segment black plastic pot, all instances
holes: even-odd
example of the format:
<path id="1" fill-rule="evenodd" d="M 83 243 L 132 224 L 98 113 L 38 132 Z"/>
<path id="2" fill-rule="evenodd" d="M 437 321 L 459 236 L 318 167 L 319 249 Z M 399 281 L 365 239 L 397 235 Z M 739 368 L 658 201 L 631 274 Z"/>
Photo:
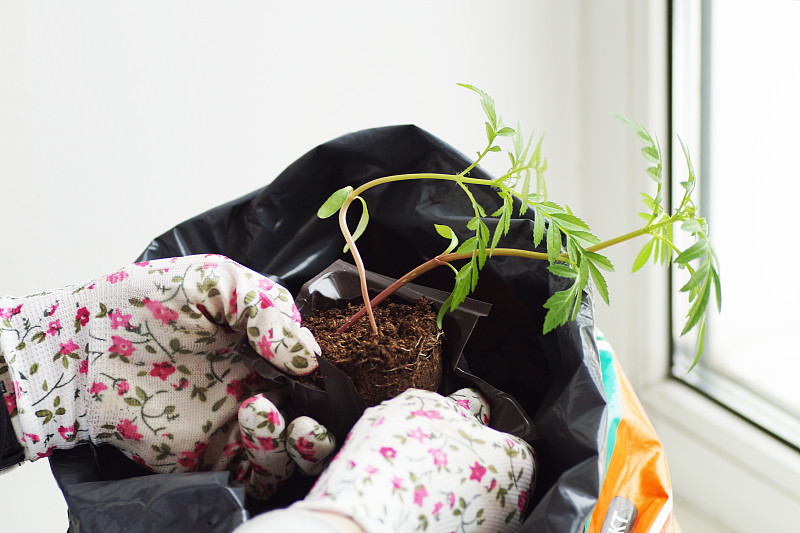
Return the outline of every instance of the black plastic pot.
<path id="1" fill-rule="evenodd" d="M 351 379 L 340 370 L 323 359 L 320 360 L 320 370 L 324 380 L 324 390 L 307 380 L 298 380 L 278 370 L 258 355 L 249 346 L 240 350 L 247 364 L 275 387 L 286 391 L 291 398 L 290 405 L 295 415 L 311 416 L 331 430 L 341 442 L 366 408 Z M 446 315 L 443 325 L 445 340 L 443 359 L 445 370 L 439 392 L 446 395 L 466 386 L 476 387 L 486 395 L 490 402 L 493 427 L 529 440 L 534 436 L 533 424 L 519 404 L 509 395 L 497 389 L 472 373 L 462 352 L 479 318 L 488 315 L 491 305 L 468 298 L 455 312 Z M 312 316 L 318 311 L 338 305 L 344 301 L 359 302 L 361 298 L 358 273 L 354 265 L 338 260 L 304 285 L 294 301 L 303 316 Z M 392 295 L 396 301 L 414 302 L 425 295 L 437 311 L 447 298 L 449 293 L 415 284 L 407 284 Z M 368 271 L 367 276 L 368 287 L 373 297 L 396 280 Z"/>

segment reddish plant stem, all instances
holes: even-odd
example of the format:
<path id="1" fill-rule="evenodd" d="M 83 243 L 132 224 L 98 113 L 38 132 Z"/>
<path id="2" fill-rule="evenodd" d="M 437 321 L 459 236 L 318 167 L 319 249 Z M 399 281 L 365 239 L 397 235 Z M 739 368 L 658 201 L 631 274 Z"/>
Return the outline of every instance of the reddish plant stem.
<path id="1" fill-rule="evenodd" d="M 474 252 L 466 253 L 452 253 L 439 255 L 423 263 L 395 281 L 369 302 L 369 306 L 364 306 L 337 329 L 337 334 L 346 330 L 359 320 L 375 306 L 402 287 L 419 276 L 435 268 L 449 263 L 453 261 L 467 259 L 471 258 Z M 491 255 L 512 256 L 540 259 L 547 260 L 547 254 L 513 249 L 497 248 Z"/>

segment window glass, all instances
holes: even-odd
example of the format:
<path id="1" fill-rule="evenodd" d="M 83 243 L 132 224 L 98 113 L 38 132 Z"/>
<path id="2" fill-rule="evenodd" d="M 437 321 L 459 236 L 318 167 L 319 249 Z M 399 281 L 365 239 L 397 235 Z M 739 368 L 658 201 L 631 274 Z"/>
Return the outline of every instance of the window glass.
<path id="1" fill-rule="evenodd" d="M 794 445 L 800 445 L 800 280 L 797 273 L 800 261 L 800 164 L 800 0 L 725 0 L 702 3 L 700 137 L 701 210 L 710 221 L 710 235 L 720 260 L 723 295 L 722 313 L 709 312 L 705 353 L 698 367 L 687 375 L 686 370 L 692 359 L 693 339 L 677 340 L 674 373 Z M 679 273 L 674 284 L 676 308 L 685 296 L 676 293 L 682 278 Z M 683 322 L 678 309 L 674 326 L 679 329 Z M 676 178 L 682 179 L 682 169 L 676 166 Z M 676 84 L 683 73 L 674 72 Z"/>

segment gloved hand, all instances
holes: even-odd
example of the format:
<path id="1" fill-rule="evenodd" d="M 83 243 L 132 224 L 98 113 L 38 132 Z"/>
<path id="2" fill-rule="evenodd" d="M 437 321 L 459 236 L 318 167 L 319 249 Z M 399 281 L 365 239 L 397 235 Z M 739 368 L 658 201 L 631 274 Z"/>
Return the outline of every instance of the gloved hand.
<path id="1" fill-rule="evenodd" d="M 295 468 L 286 451 L 286 426 L 275 405 L 262 395 L 240 403 L 264 388 L 259 377 L 249 371 L 234 348 L 245 335 L 256 351 L 278 368 L 294 375 L 305 375 L 316 369 L 319 348 L 311 333 L 300 325 L 300 316 L 288 291 L 270 280 L 222 256 L 193 256 L 134 264 L 89 283 L 21 298 L 0 298 L 0 378 L 8 392 L 5 396 L 14 427 L 30 461 L 48 455 L 55 448 L 70 448 L 84 441 L 113 444 L 134 460 L 158 472 L 177 472 L 211 468 L 235 470 L 240 479 L 251 477 L 251 494 L 266 497 Z M 324 430 L 305 419 L 303 447 L 293 455 L 317 460 L 334 446 Z"/>
<path id="2" fill-rule="evenodd" d="M 525 441 L 484 426 L 488 421 L 488 404 L 475 390 L 464 389 L 446 398 L 432 392 L 410 389 L 397 397 L 367 410 L 353 428 L 341 450 L 320 477 L 305 499 L 290 506 L 288 510 L 261 515 L 239 527 L 235 533 L 246 533 L 267 530 L 269 525 L 299 521 L 324 522 L 339 531 L 355 530 L 330 520 L 332 516 L 339 520 L 346 516 L 368 533 L 421 530 L 429 533 L 459 531 L 514 531 L 519 528 L 534 481 L 535 459 L 533 451 Z"/>

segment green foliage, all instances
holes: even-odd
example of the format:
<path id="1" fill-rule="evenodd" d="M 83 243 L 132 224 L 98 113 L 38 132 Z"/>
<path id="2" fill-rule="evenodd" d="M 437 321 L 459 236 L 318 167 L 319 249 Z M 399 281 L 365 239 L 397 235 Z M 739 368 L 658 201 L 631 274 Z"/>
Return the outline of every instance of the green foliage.
<path id="1" fill-rule="evenodd" d="M 696 351 L 692 366 L 696 365 L 703 350 L 707 310 L 712 290 L 717 309 L 721 310 L 722 294 L 719 273 L 719 262 L 708 237 L 708 229 L 704 218 L 699 216 L 699 210 L 692 200 L 692 194 L 696 185 L 696 175 L 687 146 L 679 139 L 687 166 L 688 178 L 680 183 L 684 195 L 672 214 L 668 214 L 663 205 L 661 176 L 662 162 L 660 149 L 657 142 L 641 125 L 618 116 L 616 117 L 634 130 L 645 145 L 642 151 L 644 158 L 654 165 L 647 168 L 647 173 L 658 185 L 655 197 L 642 194 L 644 204 L 648 211 L 639 215 L 647 222 L 640 233 L 651 237 L 640 250 L 633 264 L 633 271 L 638 270 L 652 258 L 653 262 L 667 265 L 672 262 L 689 273 L 689 280 L 679 291 L 688 294 L 689 308 L 681 336 L 696 328 L 697 335 Z M 677 244 L 673 227 L 677 226 L 693 244 L 682 251 Z"/>
<path id="2" fill-rule="evenodd" d="M 450 241 L 445 251 L 437 257 L 437 265 L 446 262 L 455 273 L 453 290 L 440 310 L 438 318 L 440 328 L 444 314 L 457 308 L 477 286 L 480 271 L 494 254 L 547 259 L 549 272 L 561 280 L 564 288 L 551 296 L 544 305 L 547 310 L 543 327 L 544 334 L 576 318 L 580 310 L 584 289 L 591 283 L 604 302 L 609 303 L 609 291 L 603 272 L 614 271 L 613 263 L 599 251 L 639 236 L 649 237 L 633 262 L 634 272 L 650 261 L 667 265 L 673 262 L 690 273 L 690 280 L 680 289 L 689 295 L 690 307 L 682 335 L 696 327 L 698 331 L 698 348 L 695 364 L 702 351 L 707 306 L 712 290 L 719 309 L 721 301 L 718 260 L 708 239 L 707 227 L 691 197 L 696 184 L 696 177 L 686 146 L 681 142 L 687 163 L 689 176 L 681 185 L 684 194 L 677 209 L 671 215 L 664 206 L 662 153 L 658 140 L 639 124 L 616 115 L 619 120 L 633 129 L 644 145 L 640 152 L 648 163 L 646 174 L 656 185 L 655 195 L 641 193 L 646 210 L 638 215 L 646 222 L 643 227 L 617 238 L 601 242 L 586 222 L 574 214 L 569 208 L 548 200 L 544 173 L 548 164 L 541 151 L 543 136 L 523 138 L 518 124 L 516 128 L 505 126 L 492 98 L 482 90 L 467 84 L 458 84 L 478 95 L 485 117 L 486 147 L 467 168 L 455 175 L 406 175 L 381 178 L 360 187 L 354 192 L 352 187 L 345 187 L 332 194 L 318 211 L 319 218 L 327 218 L 357 199 L 362 203 L 362 215 L 353 237 L 353 242 L 366 229 L 369 219 L 366 203 L 358 194 L 369 187 L 388 182 L 421 177 L 454 180 L 470 202 L 473 215 L 466 226 L 473 234 L 460 244 L 455 231 L 448 226 L 436 225 L 437 234 Z M 543 246 L 546 251 L 498 249 L 511 227 L 515 201 L 519 204 L 518 217 L 533 210 L 533 239 L 530 246 L 537 250 Z M 502 151 L 501 142 L 511 143 L 507 151 L 510 162 L 509 170 L 497 179 L 488 181 L 471 178 L 469 174 L 489 153 Z M 489 215 L 472 194 L 470 186 L 491 186 L 500 198 L 500 207 Z M 673 228 L 676 224 L 695 242 L 683 251 L 676 245 Z M 459 269 L 449 263 L 454 260 L 465 260 Z"/>

